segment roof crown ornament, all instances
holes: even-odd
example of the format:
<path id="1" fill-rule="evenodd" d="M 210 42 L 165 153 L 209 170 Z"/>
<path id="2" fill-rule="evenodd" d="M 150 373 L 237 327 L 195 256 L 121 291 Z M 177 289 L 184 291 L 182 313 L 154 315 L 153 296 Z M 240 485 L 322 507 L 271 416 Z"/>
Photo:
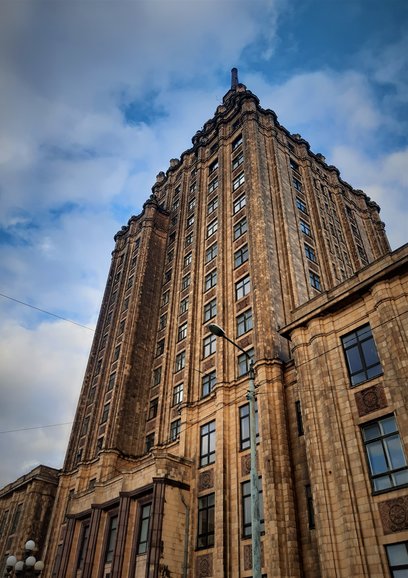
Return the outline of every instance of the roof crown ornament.
<path id="1" fill-rule="evenodd" d="M 235 90 L 239 82 L 238 79 L 238 71 L 235 67 L 231 69 L 231 89 L 234 90 Z"/>

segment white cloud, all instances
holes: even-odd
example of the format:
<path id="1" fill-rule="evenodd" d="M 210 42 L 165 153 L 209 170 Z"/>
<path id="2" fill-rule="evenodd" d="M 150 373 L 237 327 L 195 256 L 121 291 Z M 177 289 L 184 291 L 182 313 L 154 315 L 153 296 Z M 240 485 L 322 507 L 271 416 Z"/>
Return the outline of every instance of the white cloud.
<path id="1" fill-rule="evenodd" d="M 93 332 L 60 321 L 42 323 L 34 329 L 25 328 L 14 322 L 2 323 L 0 331 L 0 365 L 2 369 L 2 397 L 0 405 L 0 415 L 1 431 L 28 428 L 72 421 L 78 395 Z M 52 428 L 38 429 L 0 434 L 0 454 L 2 458 L 2 467 L 0 484 L 9 482 L 14 476 L 22 475 L 27 464 L 34 466 L 42 461 L 60 468 L 70 429 L 69 425 Z"/>

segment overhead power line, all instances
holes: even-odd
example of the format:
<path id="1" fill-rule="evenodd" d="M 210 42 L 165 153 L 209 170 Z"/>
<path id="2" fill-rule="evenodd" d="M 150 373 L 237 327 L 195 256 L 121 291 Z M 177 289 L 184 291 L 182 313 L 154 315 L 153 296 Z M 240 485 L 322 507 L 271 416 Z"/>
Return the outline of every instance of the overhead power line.
<path id="1" fill-rule="evenodd" d="M 19 300 L 2 293 L 0 293 L 0 296 L 30 308 L 41 312 L 67 322 L 94 332 L 96 330 L 92 328 L 79 323 L 61 316 L 56 314 L 40 308 Z"/>
<path id="2" fill-rule="evenodd" d="M 40 426 L 30 427 L 21 428 L 9 430 L 0 431 L 0 434 L 11 433 L 23 431 L 35 430 L 40 429 L 55 427 L 67 425 L 72 425 L 73 422 L 63 422 L 65 423 L 52 424 Z"/>

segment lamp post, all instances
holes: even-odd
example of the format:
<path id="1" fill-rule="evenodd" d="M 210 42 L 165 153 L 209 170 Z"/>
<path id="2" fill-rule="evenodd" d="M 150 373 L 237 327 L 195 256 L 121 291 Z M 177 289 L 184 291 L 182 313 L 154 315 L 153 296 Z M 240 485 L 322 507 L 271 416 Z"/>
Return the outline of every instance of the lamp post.
<path id="1" fill-rule="evenodd" d="M 33 554 L 36 550 L 36 545 L 33 540 L 29 540 L 25 543 L 24 550 L 24 556 L 22 560 L 17 560 L 16 556 L 12 555 L 9 556 L 6 561 L 5 577 L 11 577 L 15 576 L 25 578 L 39 576 L 44 568 L 44 564 L 42 560 L 37 560 Z"/>
<path id="2" fill-rule="evenodd" d="M 208 327 L 210 332 L 214 335 L 224 339 L 233 345 L 243 353 L 250 362 L 249 369 L 249 389 L 247 393 L 247 398 L 249 402 L 250 428 L 250 479 L 251 501 L 251 517 L 252 539 L 252 568 L 253 578 L 261 578 L 261 552 L 260 529 L 259 497 L 257 463 L 256 462 L 256 421 L 255 404 L 256 402 L 254 361 L 246 351 L 235 342 L 229 338 L 221 327 L 215 324 L 210 324 Z"/>

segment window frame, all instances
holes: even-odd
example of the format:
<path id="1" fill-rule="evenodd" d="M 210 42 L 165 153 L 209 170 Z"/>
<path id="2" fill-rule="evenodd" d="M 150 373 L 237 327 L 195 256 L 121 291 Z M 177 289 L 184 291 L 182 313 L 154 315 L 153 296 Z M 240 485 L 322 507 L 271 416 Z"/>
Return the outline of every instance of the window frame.
<path id="1" fill-rule="evenodd" d="M 214 388 L 216 384 L 216 370 L 214 370 L 202 376 L 201 391 L 201 398 L 208 397 L 206 396 L 210 395 Z"/>
<path id="2" fill-rule="evenodd" d="M 235 224 L 233 230 L 233 235 L 234 241 L 235 241 L 248 231 L 248 225 L 246 216 L 245 216 L 236 223 Z"/>
<path id="3" fill-rule="evenodd" d="M 249 250 L 248 245 L 246 242 L 245 244 L 238 248 L 234 253 L 234 268 L 237 268 L 249 260 Z M 240 262 L 236 261 L 240 260 Z"/>
<path id="4" fill-rule="evenodd" d="M 250 448 L 250 412 L 249 403 L 246 403 L 238 407 L 239 426 L 240 444 L 240 451 L 246 450 Z M 256 444 L 260 443 L 259 423 L 258 406 L 257 402 L 255 402 L 255 418 L 256 440 Z"/>
<path id="5" fill-rule="evenodd" d="M 232 184 L 232 190 L 233 192 L 239 189 L 245 182 L 245 172 L 243 171 L 233 179 Z"/>
<path id="6" fill-rule="evenodd" d="M 383 374 L 383 368 L 378 354 L 378 350 L 369 322 L 340 337 L 345 360 L 351 387 L 355 387 L 360 384 L 375 378 L 377 378 Z M 369 342 L 372 341 L 371 347 L 374 346 L 375 355 L 377 359 L 376 363 L 367 364 L 366 356 L 362 344 Z M 357 347 L 359 361 L 361 365 L 361 369 L 353 371 L 352 365 L 347 352 Z M 367 335 L 366 339 L 361 339 L 364 335 L 363 330 Z M 346 343 L 350 340 L 353 339 L 354 335 L 355 342 Z M 380 370 L 374 373 L 376 367 Z M 362 379 L 357 378 L 361 374 Z"/>
<path id="7" fill-rule="evenodd" d="M 208 263 L 212 261 L 213 259 L 217 257 L 218 253 L 218 247 L 217 242 L 215 242 L 207 248 L 205 258 L 205 262 Z"/>
<path id="8" fill-rule="evenodd" d="M 252 538 L 252 523 L 250 511 L 251 493 L 251 483 L 250 479 L 245 481 L 241 482 L 241 497 L 242 519 L 242 538 Z M 261 533 L 265 531 L 263 497 L 262 476 L 258 476 L 258 489 L 260 528 Z"/>
<path id="9" fill-rule="evenodd" d="M 204 304 L 203 314 L 204 322 L 207 322 L 212 319 L 217 315 L 217 302 L 216 298 L 214 298 L 208 302 Z"/>
<path id="10" fill-rule="evenodd" d="M 246 197 L 245 193 L 244 193 L 239 196 L 233 201 L 233 212 L 234 216 L 236 214 L 242 209 L 246 206 Z"/>
<path id="11" fill-rule="evenodd" d="M 138 520 L 138 529 L 136 549 L 136 555 L 146 554 L 148 550 L 149 540 L 150 523 L 152 511 L 152 503 L 150 502 L 139 504 L 140 510 Z M 142 535 L 144 539 L 142 541 Z M 145 514 L 146 511 L 148 515 Z"/>
<path id="12" fill-rule="evenodd" d="M 176 356 L 175 361 L 175 372 L 181 371 L 181 370 L 185 368 L 186 360 L 186 350 L 184 350 L 179 352 Z"/>
<path id="13" fill-rule="evenodd" d="M 236 334 L 237 338 L 240 337 L 252 329 L 253 329 L 253 322 L 252 307 L 239 314 L 236 318 Z"/>
<path id="14" fill-rule="evenodd" d="M 246 275 L 235 283 L 235 297 L 236 301 L 240 300 L 251 292 L 251 285 L 250 274 Z"/>
<path id="15" fill-rule="evenodd" d="M 198 497 L 197 533 L 197 549 L 205 549 L 213 547 L 215 542 L 215 492 Z"/>
<path id="16" fill-rule="evenodd" d="M 217 285 L 217 269 L 213 269 L 205 275 L 204 282 L 204 292 L 206 292 Z"/>
<path id="17" fill-rule="evenodd" d="M 389 414 L 368 422 L 360 426 L 362 437 L 372 488 L 374 494 L 385 492 L 408 486 L 408 464 L 404 446 L 398 427 L 395 414 Z M 381 451 L 381 457 L 386 468 L 381 471 L 376 473 L 372 455 L 378 460 L 380 454 L 378 450 L 379 444 Z M 375 425 L 379 428 L 380 435 L 367 437 L 365 432 Z M 407 481 L 400 483 L 396 482 L 394 475 L 405 471 Z M 398 459 L 403 459 L 405 464 L 398 467 L 393 467 L 393 460 L 399 451 Z M 390 422 L 391 418 L 394 422 L 394 430 L 388 431 L 382 426 L 383 422 Z M 385 480 L 388 479 L 389 484 L 387 487 L 383 486 L 377 486 L 377 480 Z M 370 454 L 368 446 L 375 446 L 375 454 Z M 398 444 L 398 448 L 396 447 L 395 440 Z M 392 439 L 393 445 L 389 444 Z M 391 449 L 394 454 L 392 456 Z"/>
<path id="18" fill-rule="evenodd" d="M 181 382 L 173 386 L 172 401 L 172 407 L 178 406 L 182 403 L 184 394 L 184 384 L 185 383 Z"/>
<path id="19" fill-rule="evenodd" d="M 207 239 L 216 233 L 218 229 L 218 219 L 216 218 L 207 225 L 206 230 L 206 237 Z"/>
<path id="20" fill-rule="evenodd" d="M 389 569 L 392 578 L 397 578 L 398 574 L 393 571 L 408 570 L 408 540 L 402 541 L 390 544 L 385 544 L 385 547 L 387 558 Z M 396 564 L 392 563 L 390 552 L 392 548 L 398 547 L 399 546 L 405 546 L 406 551 L 405 556 L 406 554 L 406 561 L 402 563 L 397 562 Z"/>
<path id="21" fill-rule="evenodd" d="M 170 441 L 173 442 L 178 440 L 180 436 L 181 430 L 181 418 L 177 418 L 170 423 Z"/>
<path id="22" fill-rule="evenodd" d="M 212 334 L 210 334 L 203 338 L 203 358 L 206 358 L 216 353 L 216 336 Z"/>
<path id="23" fill-rule="evenodd" d="M 215 463 L 216 447 L 216 420 L 214 419 L 207 423 L 200 426 L 200 442 L 199 467 L 205 467 L 214 463 Z"/>

